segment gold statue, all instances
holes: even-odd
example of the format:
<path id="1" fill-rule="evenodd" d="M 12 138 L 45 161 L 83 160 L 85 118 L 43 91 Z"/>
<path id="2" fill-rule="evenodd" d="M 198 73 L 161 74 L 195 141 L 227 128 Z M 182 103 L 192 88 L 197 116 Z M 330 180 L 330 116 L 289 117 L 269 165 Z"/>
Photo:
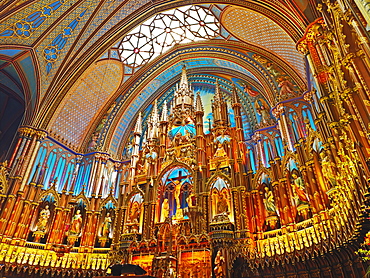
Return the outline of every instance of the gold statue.
<path id="1" fill-rule="evenodd" d="M 179 209 L 180 209 L 181 206 L 180 201 L 180 196 L 182 183 L 179 182 L 181 181 L 176 180 L 174 183 L 175 186 L 174 191 L 174 197 L 176 201 L 176 208 Z"/>
<path id="2" fill-rule="evenodd" d="M 218 147 L 214 155 L 214 157 L 226 157 L 227 155 L 227 154 L 222 144 L 220 143 L 218 143 Z"/>
<path id="3" fill-rule="evenodd" d="M 214 269 L 214 273 L 216 278 L 223 278 L 225 277 L 224 272 L 223 266 L 225 262 L 225 260 L 221 253 L 221 251 L 219 250 L 216 255 L 214 262 L 215 266 Z"/>
<path id="4" fill-rule="evenodd" d="M 322 169 L 322 173 L 325 180 L 325 177 L 328 181 L 331 187 L 335 186 L 337 182 L 336 181 L 335 176 L 333 172 L 333 168 L 331 168 L 335 165 L 332 161 L 331 162 L 329 158 L 325 153 L 325 151 L 321 151 L 320 154 Z"/>
<path id="5" fill-rule="evenodd" d="M 130 218 L 129 216 L 130 223 L 139 223 L 140 215 L 141 211 L 140 204 L 138 202 L 134 202 L 131 207 Z"/>
<path id="6" fill-rule="evenodd" d="M 186 200 L 188 207 L 195 207 L 196 205 L 196 198 L 194 194 L 192 192 L 186 199 Z"/>
<path id="7" fill-rule="evenodd" d="M 36 225 L 37 229 L 37 231 L 45 232 L 49 217 L 50 217 L 50 212 L 49 207 L 47 204 L 43 210 L 41 210 L 38 221 Z"/>
<path id="8" fill-rule="evenodd" d="M 111 229 L 112 218 L 110 217 L 110 213 L 107 213 L 107 214 L 104 220 L 102 228 L 102 236 L 104 237 L 108 237 Z"/>
<path id="9" fill-rule="evenodd" d="M 174 183 L 175 186 L 173 194 L 176 202 L 176 211 L 175 218 L 178 219 L 182 219 L 183 217 L 183 210 L 181 207 L 180 194 L 181 196 L 181 188 L 185 180 L 184 179 L 181 183 L 179 180 L 176 180 Z"/>
<path id="10" fill-rule="evenodd" d="M 162 205 L 161 214 L 160 222 L 164 222 L 169 216 L 169 203 L 167 198 L 166 197 L 163 201 Z"/>

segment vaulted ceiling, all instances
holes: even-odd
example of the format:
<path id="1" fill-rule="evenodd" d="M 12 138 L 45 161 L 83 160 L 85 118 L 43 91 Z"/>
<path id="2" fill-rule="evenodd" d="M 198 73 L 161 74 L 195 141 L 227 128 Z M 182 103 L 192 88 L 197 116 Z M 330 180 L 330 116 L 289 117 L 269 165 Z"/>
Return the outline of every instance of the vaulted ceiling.
<path id="1" fill-rule="evenodd" d="M 253 131 L 256 121 L 254 103 L 258 101 L 266 101 L 271 108 L 282 100 L 279 94 L 279 78 L 288 78 L 295 86 L 297 93 L 302 93 L 308 88 L 305 58 L 296 50 L 295 43 L 303 36 L 306 26 L 318 16 L 315 7 L 315 1 L 283 0 L 255 1 L 202 1 L 108 0 L 49 0 L 41 1 L 31 0 L 13 1 L 0 1 L 0 94 L 3 112 L 0 116 L 0 141 L 9 143 L 18 125 L 23 124 L 46 130 L 54 137 L 78 152 L 84 151 L 93 133 L 100 128 L 102 149 L 119 158 L 125 141 L 139 112 L 148 115 L 155 99 L 161 104 L 170 100 L 183 65 L 187 67 L 190 81 L 195 89 L 206 95 L 212 90 L 217 79 L 226 96 L 230 92 L 232 84 L 236 84 L 242 99 L 246 136 Z M 18 111 L 11 114 L 5 111 Z"/>

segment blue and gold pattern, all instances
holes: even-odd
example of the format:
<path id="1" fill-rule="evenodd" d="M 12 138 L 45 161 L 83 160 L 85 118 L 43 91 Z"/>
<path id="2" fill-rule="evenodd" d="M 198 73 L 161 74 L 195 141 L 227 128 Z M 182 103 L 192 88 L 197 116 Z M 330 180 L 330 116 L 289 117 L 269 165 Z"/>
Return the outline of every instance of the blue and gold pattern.
<path id="1" fill-rule="evenodd" d="M 113 28 L 117 23 L 121 21 L 129 15 L 139 9 L 146 4 L 152 1 L 148 0 L 134 0 L 136 1 L 129 0 L 131 1 L 124 2 L 119 10 L 115 11 L 115 14 L 109 18 L 107 20 L 101 27 L 99 25 L 99 31 L 93 36 L 88 37 L 92 31 L 88 30 L 87 31 L 79 41 L 78 44 L 79 47 L 84 45 L 81 51 L 77 54 L 76 58 L 79 58 L 83 54 L 100 38 L 107 32 Z M 96 25 L 96 22 L 91 23 Z M 91 30 L 95 30 L 92 27 Z"/>
<path id="2" fill-rule="evenodd" d="M 57 37 L 44 49 L 44 58 L 45 58 L 47 62 L 46 67 L 47 74 L 49 74 L 55 61 L 57 60 L 59 51 L 62 50 L 66 43 L 69 37 L 70 37 L 77 26 L 81 19 L 85 14 L 87 10 L 87 9 L 84 11 L 65 28 L 64 27 L 63 32 L 59 33 Z"/>
<path id="3" fill-rule="evenodd" d="M 49 17 L 65 3 L 64 0 L 60 0 L 52 3 L 43 7 L 39 10 L 31 14 L 25 18 L 18 21 L 10 28 L 7 29 L 0 33 L 0 37 L 12 37 L 14 36 L 22 38 L 29 38 L 33 32 L 43 24 L 45 20 Z"/>

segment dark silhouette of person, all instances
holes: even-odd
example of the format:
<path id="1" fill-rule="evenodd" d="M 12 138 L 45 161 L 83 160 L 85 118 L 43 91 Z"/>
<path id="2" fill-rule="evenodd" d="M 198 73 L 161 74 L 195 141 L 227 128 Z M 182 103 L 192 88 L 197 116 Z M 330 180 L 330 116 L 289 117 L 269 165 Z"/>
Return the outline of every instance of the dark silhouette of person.
<path id="1" fill-rule="evenodd" d="M 111 275 L 114 276 L 121 276 L 122 265 L 118 262 L 117 262 L 109 268 L 111 268 Z"/>

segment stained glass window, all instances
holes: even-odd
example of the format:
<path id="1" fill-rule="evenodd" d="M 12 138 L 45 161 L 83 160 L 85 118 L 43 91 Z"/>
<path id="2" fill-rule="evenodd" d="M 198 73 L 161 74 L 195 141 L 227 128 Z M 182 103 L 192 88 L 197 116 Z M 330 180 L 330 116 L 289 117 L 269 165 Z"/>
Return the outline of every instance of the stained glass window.
<path id="1" fill-rule="evenodd" d="M 208 10 L 198 6 L 185 6 L 165 12 L 156 15 L 134 29 L 122 39 L 118 45 L 118 52 L 122 61 L 127 65 L 136 68 L 143 65 L 153 58 L 167 51 L 168 49 L 177 44 L 216 38 L 219 34 L 220 26 L 218 19 Z"/>

